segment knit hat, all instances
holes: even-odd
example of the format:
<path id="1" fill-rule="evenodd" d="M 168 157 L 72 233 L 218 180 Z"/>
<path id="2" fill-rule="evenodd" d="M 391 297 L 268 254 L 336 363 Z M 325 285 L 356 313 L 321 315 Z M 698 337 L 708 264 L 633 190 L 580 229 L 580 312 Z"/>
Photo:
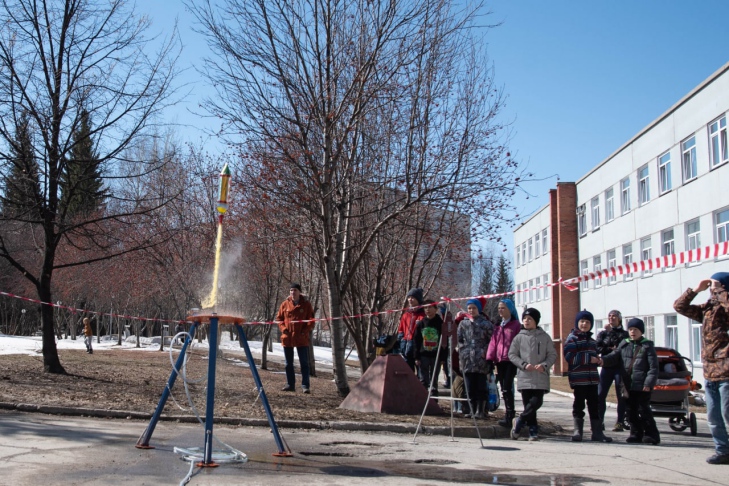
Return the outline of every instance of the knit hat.
<path id="1" fill-rule="evenodd" d="M 301 292 L 302 290 L 301 285 L 298 283 L 291 283 L 290 287 L 290 291 L 292 289 L 296 289 L 300 291 Z"/>
<path id="2" fill-rule="evenodd" d="M 534 319 L 538 326 L 541 316 L 540 312 L 537 309 L 533 308 L 527 308 L 522 314 L 522 320 L 523 320 L 525 316 L 529 316 L 533 319 Z"/>
<path id="3" fill-rule="evenodd" d="M 514 303 L 511 299 L 505 298 L 500 300 L 500 302 L 504 304 L 508 309 L 511 315 L 511 316 L 510 320 L 517 319 L 518 319 L 518 311 L 517 311 Z"/>
<path id="4" fill-rule="evenodd" d="M 475 305 L 477 308 L 479 313 L 481 313 L 483 309 L 483 307 L 481 301 L 477 299 L 469 299 L 466 303 L 467 307 L 469 305 Z"/>
<path id="5" fill-rule="evenodd" d="M 575 323 L 574 327 L 579 330 L 579 329 L 578 325 L 580 320 L 588 320 L 590 323 L 590 329 L 591 331 L 594 325 L 594 319 L 593 314 L 586 310 L 584 310 L 579 312 L 578 313 L 575 318 Z"/>
<path id="6" fill-rule="evenodd" d="M 609 317 L 611 314 L 615 314 L 620 322 L 622 323 L 622 315 L 620 311 L 615 309 L 609 312 L 608 315 Z"/>
<path id="7" fill-rule="evenodd" d="M 406 297 L 414 297 L 418 302 L 421 306 L 423 304 L 424 294 L 424 292 L 422 288 L 413 288 L 407 293 Z"/>
<path id="8" fill-rule="evenodd" d="M 629 330 L 632 326 L 640 330 L 643 335 L 645 332 L 645 326 L 644 321 L 638 318 L 633 318 L 628 321 L 627 327 Z"/>
<path id="9" fill-rule="evenodd" d="M 729 291 L 729 272 L 718 272 L 709 277 L 713 280 L 716 280 L 720 282 L 724 288 L 724 290 L 725 290 Z"/>

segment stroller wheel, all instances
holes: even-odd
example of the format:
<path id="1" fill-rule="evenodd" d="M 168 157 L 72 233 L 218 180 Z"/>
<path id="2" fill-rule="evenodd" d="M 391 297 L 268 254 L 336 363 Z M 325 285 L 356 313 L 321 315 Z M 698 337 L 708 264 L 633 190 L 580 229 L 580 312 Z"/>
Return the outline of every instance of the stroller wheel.
<path id="1" fill-rule="evenodd" d="M 679 432 L 684 431 L 687 427 L 683 420 L 686 418 L 682 417 L 670 417 L 669 420 L 669 427 L 673 430 Z"/>
<path id="2" fill-rule="evenodd" d="M 697 435 L 697 425 L 696 416 L 693 412 L 689 414 L 690 432 L 692 437 Z"/>

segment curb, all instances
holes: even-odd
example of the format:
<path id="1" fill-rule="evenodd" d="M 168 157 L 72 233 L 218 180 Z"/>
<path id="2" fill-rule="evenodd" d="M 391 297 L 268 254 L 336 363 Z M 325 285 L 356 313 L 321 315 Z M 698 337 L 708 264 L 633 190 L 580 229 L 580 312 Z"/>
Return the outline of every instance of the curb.
<path id="1" fill-rule="evenodd" d="M 347 421 L 335 422 L 279 420 L 277 424 L 280 428 L 372 432 L 383 432 L 403 434 L 415 434 L 417 425 L 405 423 L 392 423 L 352 422 Z M 41 413 L 55 415 L 80 416 L 103 418 L 150 420 L 152 413 L 117 410 L 108 410 L 40 405 L 4 402 L 0 402 L 0 409 L 32 413 Z M 466 426 L 460 425 L 452 427 L 446 426 L 421 426 L 419 434 L 450 436 L 452 431 L 454 437 L 467 438 L 479 438 L 474 425 Z M 214 423 L 235 426 L 262 427 L 269 427 L 267 419 L 220 417 L 214 419 Z M 497 425 L 484 425 L 477 428 L 483 439 L 510 438 L 510 430 Z M 160 420 L 169 422 L 198 423 L 197 417 L 188 415 L 173 416 L 162 414 Z M 564 430 L 561 426 L 549 423 L 543 423 L 540 427 L 540 434 L 551 435 L 559 434 Z"/>

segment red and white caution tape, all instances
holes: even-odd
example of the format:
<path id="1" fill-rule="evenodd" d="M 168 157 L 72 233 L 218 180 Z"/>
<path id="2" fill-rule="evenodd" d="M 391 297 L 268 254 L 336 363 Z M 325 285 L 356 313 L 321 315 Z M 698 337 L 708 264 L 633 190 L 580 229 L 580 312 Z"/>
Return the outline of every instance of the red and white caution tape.
<path id="1" fill-rule="evenodd" d="M 528 288 L 501 293 L 455 298 L 442 297 L 438 304 L 463 301 L 473 299 L 491 299 L 505 297 L 538 289 L 553 287 L 561 285 L 570 290 L 577 290 L 579 283 L 591 280 L 620 276 L 695 263 L 699 263 L 725 256 L 729 253 L 729 241 L 697 249 L 685 251 L 680 253 L 626 264 L 568 279 L 559 278 L 556 282 L 546 283 Z M 68 310 L 75 313 L 121 318 L 133 320 L 165 322 L 170 323 L 184 323 L 184 320 L 169 320 L 110 313 L 97 312 L 51 303 L 0 291 L 0 295 L 6 296 L 34 303 Z M 402 312 L 409 309 L 404 308 L 352 315 L 335 318 L 331 317 L 297 321 L 290 321 L 294 323 L 330 322 L 336 319 L 353 319 L 379 316 Z M 254 321 L 245 323 L 245 325 L 278 325 L 279 321 Z"/>

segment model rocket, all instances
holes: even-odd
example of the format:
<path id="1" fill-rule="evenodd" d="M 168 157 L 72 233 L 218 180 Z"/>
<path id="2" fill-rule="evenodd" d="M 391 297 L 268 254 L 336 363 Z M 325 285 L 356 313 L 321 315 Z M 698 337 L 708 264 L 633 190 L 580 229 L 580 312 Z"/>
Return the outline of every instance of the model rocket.
<path id="1" fill-rule="evenodd" d="M 219 214 L 218 216 L 219 224 L 222 224 L 223 218 L 228 209 L 228 202 L 230 183 L 231 173 L 227 163 L 226 163 L 220 174 L 220 181 L 219 196 L 216 208 Z"/>

